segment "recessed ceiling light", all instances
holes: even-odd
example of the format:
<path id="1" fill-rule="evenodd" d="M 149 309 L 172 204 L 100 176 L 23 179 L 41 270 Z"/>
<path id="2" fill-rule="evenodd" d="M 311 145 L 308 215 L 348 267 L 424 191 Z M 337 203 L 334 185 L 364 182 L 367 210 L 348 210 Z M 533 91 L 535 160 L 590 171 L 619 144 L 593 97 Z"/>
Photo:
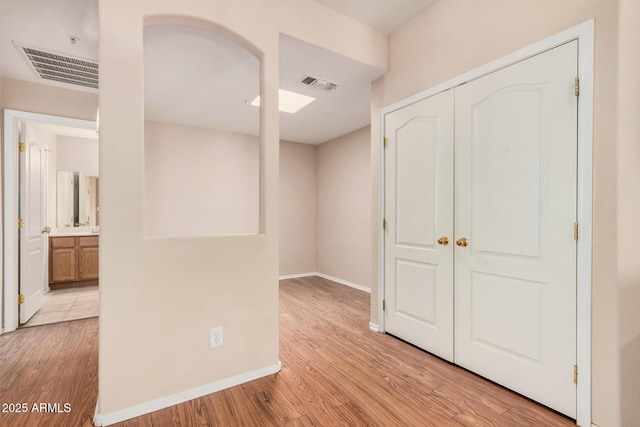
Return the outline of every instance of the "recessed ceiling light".
<path id="1" fill-rule="evenodd" d="M 295 113 L 315 100 L 316 98 L 311 97 L 303 95 L 293 92 L 281 89 L 279 89 L 279 110 L 282 112 L 291 113 Z M 251 103 L 252 106 L 260 106 L 260 96 L 257 96 Z"/>

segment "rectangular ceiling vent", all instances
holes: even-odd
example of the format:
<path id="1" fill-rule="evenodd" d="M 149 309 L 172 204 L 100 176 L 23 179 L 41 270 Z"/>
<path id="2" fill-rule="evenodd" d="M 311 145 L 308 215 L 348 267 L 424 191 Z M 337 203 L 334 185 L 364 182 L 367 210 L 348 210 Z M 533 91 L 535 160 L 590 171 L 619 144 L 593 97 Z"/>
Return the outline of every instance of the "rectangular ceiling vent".
<path id="1" fill-rule="evenodd" d="M 40 78 L 64 83 L 98 89 L 98 63 L 93 61 L 73 57 L 62 54 L 24 46 L 16 44 L 16 46 L 28 63 Z"/>
<path id="2" fill-rule="evenodd" d="M 314 87 L 323 90 L 329 91 L 337 89 L 338 84 L 325 80 L 313 77 L 307 75 L 299 82 L 305 85 Z"/>

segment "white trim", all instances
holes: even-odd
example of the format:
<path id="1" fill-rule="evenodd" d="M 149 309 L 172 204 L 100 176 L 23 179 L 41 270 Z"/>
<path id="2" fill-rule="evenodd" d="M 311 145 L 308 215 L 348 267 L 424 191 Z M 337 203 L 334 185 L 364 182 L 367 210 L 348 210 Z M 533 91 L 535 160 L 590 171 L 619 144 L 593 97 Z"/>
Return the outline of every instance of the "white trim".
<path id="1" fill-rule="evenodd" d="M 441 92 L 455 87 L 470 81 L 477 79 L 501 69 L 522 61 L 546 51 L 554 48 L 573 40 L 582 40 L 587 45 L 589 44 L 590 32 L 592 41 L 591 48 L 593 47 L 594 20 L 592 19 L 583 23 L 528 46 L 510 54 L 430 88 L 411 96 L 385 107 L 380 110 L 380 118 L 382 119 L 384 115 L 417 102 Z M 582 58 L 584 61 L 578 60 L 582 65 L 586 65 L 587 58 Z M 579 48 L 579 57 L 582 55 L 588 55 Z M 591 49 L 591 57 L 593 60 L 593 49 Z M 583 46 L 586 50 L 588 46 Z M 587 71 L 586 69 L 581 72 Z"/>
<path id="2" fill-rule="evenodd" d="M 592 279 L 591 270 L 592 234 L 593 220 L 592 216 L 593 140 L 593 99 L 594 77 L 594 20 L 592 19 L 569 29 L 426 90 L 381 109 L 380 114 L 380 153 L 379 206 L 380 218 L 384 218 L 384 149 L 381 142 L 384 137 L 384 115 L 464 83 L 478 78 L 573 40 L 578 40 L 578 66 L 580 81 L 580 95 L 578 101 L 578 222 L 580 226 L 580 235 L 577 245 L 577 365 L 579 366 L 580 378 L 577 385 L 577 425 L 591 425 L 591 315 L 592 297 L 591 293 Z M 378 244 L 379 256 L 378 301 L 378 320 L 381 332 L 384 332 L 384 312 L 381 307 L 384 296 L 384 232 L 379 232 Z"/>
<path id="3" fill-rule="evenodd" d="M 303 273 L 287 275 L 279 276 L 279 280 L 293 279 L 298 278 L 310 277 L 318 274 L 316 273 L 310 272 L 308 273 Z"/>
<path id="4" fill-rule="evenodd" d="M 576 318 L 577 326 L 576 337 L 577 365 L 579 369 L 579 380 L 577 386 L 577 425 L 591 425 L 592 391 L 592 280 L 593 210 L 593 143 L 594 69 L 594 20 L 584 23 L 578 36 L 578 69 L 580 80 L 580 92 L 578 106 L 578 200 L 577 219 L 579 226 L 579 238 L 577 242 L 577 307 Z"/>
<path id="5" fill-rule="evenodd" d="M 328 275 L 321 273 L 316 272 L 314 275 L 346 286 L 359 290 L 364 292 L 371 293 L 371 289 L 367 287 L 351 282 L 341 279 Z"/>
<path id="6" fill-rule="evenodd" d="M 390 113 L 384 108 L 380 110 L 379 127 L 379 166 L 378 209 L 379 211 L 378 232 L 378 289 L 377 300 L 379 332 L 385 333 L 385 313 L 384 309 L 385 287 L 385 263 L 386 263 L 384 246 L 385 244 L 385 236 L 386 230 L 381 226 L 385 217 L 385 180 L 386 160 L 384 143 L 385 135 L 385 119 L 384 115 Z"/>
<path id="7" fill-rule="evenodd" d="M 194 399 L 254 380 L 277 373 L 281 370 L 281 361 L 277 364 L 226 379 L 201 386 L 179 393 L 144 403 L 125 409 L 106 414 L 99 414 L 99 405 L 97 404 L 93 422 L 95 426 L 107 426 L 153 412 Z"/>
<path id="8" fill-rule="evenodd" d="M 0 237 L 4 243 L 0 253 L 4 258 L 4 304 L 3 308 L 4 326 L 4 333 L 15 331 L 18 325 L 17 299 L 19 270 L 18 263 L 18 235 L 16 226 L 18 218 L 18 153 L 16 149 L 17 137 L 17 123 L 21 121 L 35 122 L 87 129 L 96 130 L 96 122 L 92 121 L 5 109 L 4 118 L 4 169 L 3 173 L 4 183 L 4 207 L 0 218 L 0 222 L 4 217 L 4 236 L 0 233 Z"/>
<path id="9" fill-rule="evenodd" d="M 310 272 L 308 273 L 303 273 L 288 275 L 279 276 L 279 280 L 293 279 L 296 278 L 310 277 L 315 276 L 323 278 L 355 289 L 369 293 L 371 293 L 371 289 L 367 287 L 351 282 L 318 272 Z"/>
<path id="10" fill-rule="evenodd" d="M 379 325 L 376 324 L 372 322 L 369 322 L 369 329 L 375 332 L 381 332 Z"/>
<path id="11" fill-rule="evenodd" d="M 96 404 L 95 411 L 94 409 L 93 425 L 99 427 L 103 426 L 102 421 L 102 417 L 99 412 L 99 399 L 98 397 Z"/>

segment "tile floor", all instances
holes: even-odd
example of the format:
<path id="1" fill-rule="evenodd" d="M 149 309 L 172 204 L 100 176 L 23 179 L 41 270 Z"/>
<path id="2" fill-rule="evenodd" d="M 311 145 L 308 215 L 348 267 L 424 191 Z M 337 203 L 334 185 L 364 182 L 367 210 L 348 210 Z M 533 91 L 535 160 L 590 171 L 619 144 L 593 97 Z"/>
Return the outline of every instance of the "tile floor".
<path id="1" fill-rule="evenodd" d="M 44 296 L 44 303 L 41 309 L 26 323 L 20 327 L 27 327 L 55 323 L 72 320 L 76 320 L 98 316 L 99 310 L 98 300 L 99 296 L 98 286 L 88 286 L 84 287 L 55 290 L 51 291 Z"/>

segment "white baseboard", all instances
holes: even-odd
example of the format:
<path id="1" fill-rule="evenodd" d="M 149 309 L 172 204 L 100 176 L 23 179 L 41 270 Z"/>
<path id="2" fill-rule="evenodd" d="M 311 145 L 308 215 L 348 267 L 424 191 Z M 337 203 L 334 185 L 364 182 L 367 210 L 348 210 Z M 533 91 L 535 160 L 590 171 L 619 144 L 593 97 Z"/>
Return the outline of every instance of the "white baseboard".
<path id="1" fill-rule="evenodd" d="M 101 415 L 100 416 L 99 403 L 99 396 L 97 399 L 95 410 L 94 412 L 93 425 L 97 427 L 102 427 L 103 425 L 103 419 Z"/>
<path id="2" fill-rule="evenodd" d="M 96 412 L 94 416 L 94 426 L 107 426 L 149 413 L 219 391 L 276 373 L 281 370 L 281 362 L 276 363 L 278 364 L 205 385 L 196 388 L 172 395 L 141 404 L 132 407 L 107 414 L 99 414 L 99 405 L 96 405 Z"/>
<path id="3" fill-rule="evenodd" d="M 331 276 L 322 273 L 316 272 L 315 275 L 323 278 L 329 280 L 336 282 L 355 289 L 369 293 L 371 293 L 371 289 L 367 287 L 351 282 Z"/>
<path id="4" fill-rule="evenodd" d="M 317 275 L 317 273 L 309 272 L 311 273 L 303 273 L 287 275 L 279 276 L 279 280 L 293 279 L 296 278 L 310 277 L 311 276 Z"/>
<path id="5" fill-rule="evenodd" d="M 380 329 L 379 325 L 372 322 L 369 322 L 369 329 L 375 332 L 381 332 Z"/>
<path id="6" fill-rule="evenodd" d="M 304 273 L 289 275 L 280 276 L 279 279 L 281 280 L 306 277 L 316 276 L 339 283 L 352 288 L 369 293 L 371 293 L 371 289 L 367 287 L 351 282 L 318 272 L 312 272 L 308 273 Z"/>

